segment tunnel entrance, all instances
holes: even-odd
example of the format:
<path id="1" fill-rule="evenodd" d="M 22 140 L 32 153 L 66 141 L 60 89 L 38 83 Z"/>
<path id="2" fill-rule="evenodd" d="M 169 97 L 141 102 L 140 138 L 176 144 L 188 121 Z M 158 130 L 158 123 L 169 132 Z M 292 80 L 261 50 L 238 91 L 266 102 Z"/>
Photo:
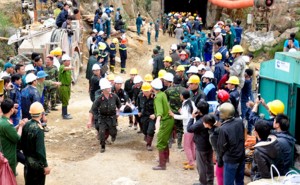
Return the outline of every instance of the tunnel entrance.
<path id="1" fill-rule="evenodd" d="M 202 19 L 204 26 L 206 22 L 207 6 L 207 0 L 164 0 L 164 11 L 165 13 L 176 12 L 191 12 L 192 14 L 196 13 L 200 15 Z"/>

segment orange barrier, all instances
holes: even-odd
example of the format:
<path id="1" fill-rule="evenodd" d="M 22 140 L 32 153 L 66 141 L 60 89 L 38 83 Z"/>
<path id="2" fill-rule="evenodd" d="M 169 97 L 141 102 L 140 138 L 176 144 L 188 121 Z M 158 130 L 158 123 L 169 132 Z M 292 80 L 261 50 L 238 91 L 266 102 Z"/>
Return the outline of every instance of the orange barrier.
<path id="1" fill-rule="evenodd" d="M 217 6 L 219 6 L 225 8 L 232 9 L 245 8 L 254 6 L 254 0 L 239 0 L 235 1 L 229 0 L 210 0 L 208 1 Z"/>

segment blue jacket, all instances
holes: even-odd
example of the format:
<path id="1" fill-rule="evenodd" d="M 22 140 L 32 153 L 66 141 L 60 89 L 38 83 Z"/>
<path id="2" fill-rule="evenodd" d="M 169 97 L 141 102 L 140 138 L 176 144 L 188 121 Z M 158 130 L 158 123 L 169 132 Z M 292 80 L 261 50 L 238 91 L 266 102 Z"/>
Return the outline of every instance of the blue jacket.
<path id="1" fill-rule="evenodd" d="M 206 96 L 206 100 L 209 101 L 216 101 L 216 89 L 215 85 L 211 84 L 213 83 L 208 83 L 205 87 L 203 91 L 204 92 Z"/>
<path id="2" fill-rule="evenodd" d="M 228 51 L 226 47 L 227 46 L 223 46 L 217 51 L 220 52 L 222 54 L 222 58 L 221 62 L 224 62 L 226 59 L 226 55 Z"/>
<path id="3" fill-rule="evenodd" d="M 189 57 L 195 57 L 199 56 L 199 50 L 198 45 L 196 40 L 192 40 L 191 43 L 192 48 L 191 49 L 191 56 Z"/>
<path id="4" fill-rule="evenodd" d="M 139 26 L 143 25 L 142 24 L 142 18 L 141 17 L 137 17 L 136 21 L 136 25 Z"/>
<path id="5" fill-rule="evenodd" d="M 110 49 L 110 57 L 115 57 L 116 55 L 116 45 L 113 43 L 111 43 L 109 47 Z"/>
<path id="6" fill-rule="evenodd" d="M 16 104 L 18 104 L 18 110 L 17 114 L 13 115 L 12 118 L 14 126 L 18 125 L 19 121 L 19 120 L 21 117 L 21 86 L 20 88 L 17 84 L 13 83 L 13 88 L 10 92 L 10 99 L 12 99 L 12 101 Z"/>
<path id="7" fill-rule="evenodd" d="M 224 64 L 221 60 L 220 62 L 215 64 L 214 78 L 215 77 L 217 81 L 217 85 L 225 73 Z"/>
<path id="8" fill-rule="evenodd" d="M 240 44 L 241 40 L 242 32 L 243 32 L 243 28 L 239 27 L 235 27 L 234 30 L 235 28 L 236 36 L 236 43 L 239 44 Z"/>
<path id="9" fill-rule="evenodd" d="M 122 44 L 121 44 L 119 48 L 120 58 L 124 60 L 128 59 L 127 58 L 127 49 L 126 45 Z"/>
<path id="10" fill-rule="evenodd" d="M 241 101 L 243 102 L 247 102 L 251 99 L 252 83 L 252 79 L 248 80 L 245 80 L 244 86 L 243 87 L 241 91 Z"/>
<path id="11" fill-rule="evenodd" d="M 238 107 L 240 99 L 240 94 L 237 89 L 237 88 L 234 89 L 229 91 L 230 96 L 230 100 L 235 109 L 235 117 L 239 117 Z"/>
<path id="12" fill-rule="evenodd" d="M 31 116 L 29 112 L 30 106 L 33 103 L 37 101 L 40 102 L 41 99 L 39 94 L 36 88 L 30 85 L 27 85 L 21 92 L 21 104 L 22 114 L 22 118 L 26 118 L 31 119 Z"/>
<path id="13" fill-rule="evenodd" d="M 66 10 L 62 10 L 56 19 L 56 25 L 60 28 L 65 21 L 66 21 L 68 16 L 68 12 Z"/>

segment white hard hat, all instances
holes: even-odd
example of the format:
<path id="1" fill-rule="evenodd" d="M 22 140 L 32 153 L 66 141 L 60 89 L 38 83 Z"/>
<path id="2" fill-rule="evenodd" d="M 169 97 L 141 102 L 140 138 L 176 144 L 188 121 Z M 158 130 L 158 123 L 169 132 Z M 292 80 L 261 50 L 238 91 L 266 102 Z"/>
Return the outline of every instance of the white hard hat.
<path id="1" fill-rule="evenodd" d="M 214 32 L 217 33 L 221 33 L 221 28 L 217 27 L 218 28 L 215 28 Z"/>
<path id="2" fill-rule="evenodd" d="M 62 61 L 70 60 L 72 59 L 68 56 L 70 55 L 65 54 L 62 56 Z"/>
<path id="3" fill-rule="evenodd" d="M 123 81 L 122 77 L 118 76 L 116 76 L 114 80 L 115 83 L 123 83 Z"/>
<path id="4" fill-rule="evenodd" d="M 93 29 L 94 34 L 95 33 L 98 33 L 97 29 Z"/>
<path id="5" fill-rule="evenodd" d="M 202 64 L 201 63 L 198 67 L 198 70 L 205 70 L 205 66 Z"/>
<path id="6" fill-rule="evenodd" d="M 25 83 L 29 83 L 32 82 L 37 79 L 37 76 L 35 74 L 31 73 L 27 74 L 29 75 L 26 75 L 25 81 L 27 82 Z"/>
<path id="7" fill-rule="evenodd" d="M 92 67 L 93 72 L 95 70 L 100 70 L 101 69 L 99 65 L 100 64 L 94 64 Z"/>
<path id="8" fill-rule="evenodd" d="M 105 78 L 101 78 L 99 82 L 100 87 L 103 91 L 103 89 L 107 89 L 112 87 L 110 82 Z"/>
<path id="9" fill-rule="evenodd" d="M 105 32 L 101 31 L 97 34 L 100 36 L 104 34 L 104 33 Z"/>
<path id="10" fill-rule="evenodd" d="M 290 48 L 288 52 L 296 52 L 298 51 L 294 48 L 291 48 L 291 50 Z"/>
<path id="11" fill-rule="evenodd" d="M 193 62 L 201 62 L 200 58 L 199 57 L 195 57 L 195 61 Z"/>
<path id="12" fill-rule="evenodd" d="M 212 71 L 206 71 L 202 77 L 203 78 L 205 78 L 214 79 L 214 75 Z"/>
<path id="13" fill-rule="evenodd" d="M 136 75 L 138 76 L 135 76 L 133 82 L 134 84 L 143 82 L 143 80 L 141 76 L 140 75 Z"/>
<path id="14" fill-rule="evenodd" d="M 154 79 L 151 83 L 151 85 L 154 89 L 158 89 L 159 90 L 163 88 L 163 86 L 162 81 L 158 78 Z"/>
<path id="15" fill-rule="evenodd" d="M 34 70 L 35 71 L 36 70 L 32 64 L 29 64 L 25 66 L 25 72 L 31 71 Z"/>
<path id="16" fill-rule="evenodd" d="M 198 68 L 195 66 L 190 66 L 189 70 L 185 73 L 198 73 Z"/>
<path id="17" fill-rule="evenodd" d="M 244 63 L 249 63 L 250 61 L 250 57 L 246 55 L 244 56 L 242 56 L 242 59 L 246 62 Z"/>
<path id="18" fill-rule="evenodd" d="M 163 78 L 165 80 L 171 82 L 173 82 L 174 78 L 174 75 L 173 74 L 168 72 L 168 73 L 165 74 Z"/>
<path id="19" fill-rule="evenodd" d="M 177 45 L 176 44 L 172 44 L 171 46 L 171 50 L 177 50 Z"/>
<path id="20" fill-rule="evenodd" d="M 178 28 L 181 26 L 178 22 L 177 27 Z"/>

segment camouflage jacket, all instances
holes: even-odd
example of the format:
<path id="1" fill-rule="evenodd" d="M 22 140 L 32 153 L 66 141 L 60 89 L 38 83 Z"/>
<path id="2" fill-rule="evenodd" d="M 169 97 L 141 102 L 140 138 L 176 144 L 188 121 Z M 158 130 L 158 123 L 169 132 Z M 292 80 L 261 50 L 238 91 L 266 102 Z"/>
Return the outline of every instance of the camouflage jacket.
<path id="1" fill-rule="evenodd" d="M 179 85 L 174 85 L 170 87 L 165 91 L 165 93 L 168 99 L 170 106 L 171 110 L 175 113 L 178 114 L 179 112 L 180 107 L 181 109 L 182 103 L 180 99 L 180 94 L 185 90 L 186 90 L 185 88 Z"/>
<path id="2" fill-rule="evenodd" d="M 53 65 L 54 66 L 49 67 L 45 67 L 44 70 L 48 75 L 46 78 L 46 80 L 58 81 L 58 71 L 57 67 Z"/>

